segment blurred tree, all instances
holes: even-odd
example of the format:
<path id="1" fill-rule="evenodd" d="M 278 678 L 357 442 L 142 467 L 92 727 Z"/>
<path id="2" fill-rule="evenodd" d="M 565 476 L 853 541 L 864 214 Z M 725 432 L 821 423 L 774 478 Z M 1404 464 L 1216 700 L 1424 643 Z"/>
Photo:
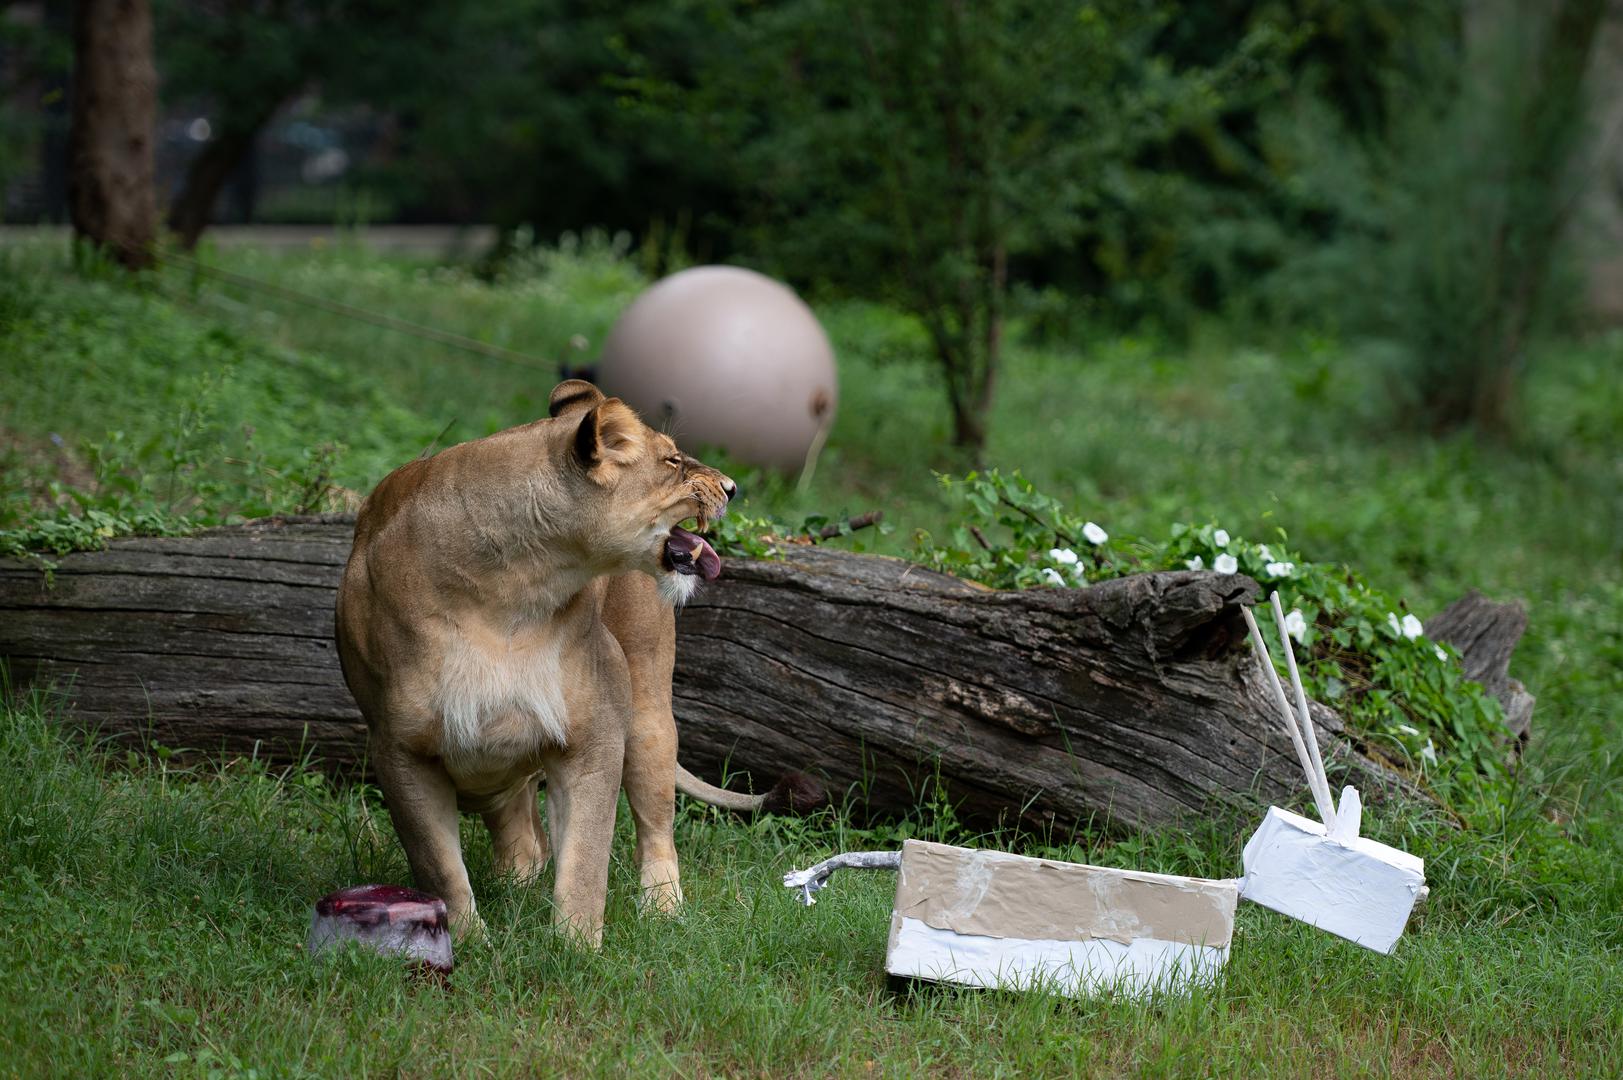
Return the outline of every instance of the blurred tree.
<path id="1" fill-rule="evenodd" d="M 435 36 L 441 59 L 413 80 L 403 108 L 402 165 L 393 178 L 413 185 L 419 202 L 429 203 L 447 192 L 455 213 L 509 228 L 523 224 L 545 239 L 590 226 L 643 233 L 660 224 L 683 232 L 682 243 L 702 253 L 724 247 L 737 213 L 737 162 L 713 154 L 699 135 L 706 118 L 682 111 L 645 108 L 638 95 L 641 86 L 692 87 L 700 67 L 725 55 L 731 28 L 707 0 L 506 0 L 473 6 L 441 24 Z"/>
<path id="2" fill-rule="evenodd" d="M 926 328 L 950 406 L 955 444 L 981 453 L 1002 350 L 1011 259 L 1072 244 L 1098 214 L 1102 191 L 1132 173 L 1137 152 L 1217 110 L 1231 86 L 1280 40 L 1271 28 L 1247 36 L 1215 65 L 1180 68 L 1151 47 L 1171 16 L 1170 5 L 1134 2 L 1054 4 L 1048 0 L 920 0 L 876 5 L 854 0 L 788 0 L 774 5 L 736 5 L 737 48 L 713 69 L 696 104 L 710 116 L 718 149 L 737 155 L 758 250 L 771 251 L 771 263 L 886 296 L 918 316 Z"/>
<path id="3" fill-rule="evenodd" d="M 156 221 L 153 144 L 158 80 L 152 57 L 152 19 L 148 0 L 76 0 L 73 26 L 74 52 L 68 186 L 71 215 L 76 236 L 101 247 L 128 268 L 151 266 Z"/>
<path id="4" fill-rule="evenodd" d="M 1316 256 L 1320 295 L 1344 312 L 1349 329 L 1383 343 L 1392 361 L 1393 385 L 1410 419 L 1440 433 L 1468 426 L 1498 437 L 1512 429 L 1531 337 L 1548 313 L 1563 237 L 1585 181 L 1579 158 L 1587 122 L 1585 77 L 1609 0 L 1484 0 L 1476 4 L 1439 0 L 1424 6 L 1432 19 L 1413 62 L 1384 68 L 1382 117 L 1367 135 L 1325 120 L 1322 110 L 1308 118 L 1317 133 L 1304 144 L 1301 180 L 1316 187 L 1334 214 L 1333 235 Z"/>
<path id="5" fill-rule="evenodd" d="M 67 222 L 66 174 L 70 92 L 73 69 L 72 5 L 61 3 L 41 6 L 24 4 L 16 0 L 0 0 L 0 212 L 26 220 L 35 216 L 57 223 Z"/>
<path id="6" fill-rule="evenodd" d="M 171 202 L 167 221 L 184 247 L 192 249 L 211 220 L 222 190 L 250 153 L 261 132 L 283 106 L 298 95 L 319 86 L 334 101 L 369 101 L 385 109 L 410 95 L 423 78 L 443 87 L 431 74 L 445 61 L 437 41 L 442 24 L 463 17 L 474 4 L 458 1 L 402 5 L 383 0 L 158 0 L 158 38 L 169 100 L 200 99 L 210 107 L 210 136 L 188 167 L 184 183 Z"/>
<path id="7" fill-rule="evenodd" d="M 406 6 L 382 0 L 158 0 L 160 51 L 169 99 L 205 102 L 213 130 L 170 208 L 170 224 L 190 246 L 206 225 L 222 190 L 276 111 L 298 95 L 315 94 L 326 109 L 363 104 L 391 119 L 388 158 L 361 167 L 359 181 L 383 191 L 410 218 L 491 222 L 509 231 L 522 223 L 545 238 L 589 226 L 643 230 L 653 221 L 691 222 L 689 242 L 709 242 L 708 224 L 728 214 L 729 165 L 701 154 L 689 119 L 638 110 L 624 83 L 645 71 L 676 84 L 691 82 L 691 70 L 719 44 L 697 0 L 444 0 Z"/>

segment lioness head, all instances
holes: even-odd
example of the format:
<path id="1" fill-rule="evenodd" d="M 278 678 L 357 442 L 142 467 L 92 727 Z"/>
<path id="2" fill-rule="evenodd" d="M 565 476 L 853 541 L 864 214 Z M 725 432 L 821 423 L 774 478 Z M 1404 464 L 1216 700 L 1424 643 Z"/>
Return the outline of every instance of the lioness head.
<path id="1" fill-rule="evenodd" d="M 669 436 L 651 429 L 619 398 L 607 398 L 593 385 L 581 380 L 567 380 L 553 389 L 548 414 L 557 421 L 573 426 L 572 455 L 587 482 L 586 510 L 598 517 L 597 536 L 626 567 L 648 571 L 658 582 L 662 596 L 674 605 L 687 601 L 702 580 L 713 580 L 720 574 L 720 557 L 703 537 L 681 525 L 694 518 L 699 532 L 724 512 L 739 488 L 729 477 L 683 453 Z"/>

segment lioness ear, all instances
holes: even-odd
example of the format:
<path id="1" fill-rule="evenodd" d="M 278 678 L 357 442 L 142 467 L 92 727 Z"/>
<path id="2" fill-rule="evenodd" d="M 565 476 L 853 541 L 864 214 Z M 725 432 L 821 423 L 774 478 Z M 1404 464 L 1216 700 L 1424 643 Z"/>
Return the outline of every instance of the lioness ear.
<path id="1" fill-rule="evenodd" d="M 642 423 L 636 414 L 618 398 L 608 398 L 595 405 L 582 417 L 574 438 L 574 451 L 578 460 L 589 469 L 604 463 L 625 464 L 635 460 L 640 444 Z"/>
<path id="2" fill-rule="evenodd" d="M 551 392 L 549 402 L 549 416 L 555 418 L 567 412 L 590 408 L 602 403 L 605 398 L 601 391 L 591 383 L 580 379 L 572 379 L 559 383 Z"/>

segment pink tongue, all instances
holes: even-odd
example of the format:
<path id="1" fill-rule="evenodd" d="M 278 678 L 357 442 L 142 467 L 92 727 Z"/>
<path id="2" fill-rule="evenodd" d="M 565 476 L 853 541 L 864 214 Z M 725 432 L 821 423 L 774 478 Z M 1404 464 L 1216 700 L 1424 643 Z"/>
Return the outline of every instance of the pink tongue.
<path id="1" fill-rule="evenodd" d="M 679 526 L 672 529 L 669 546 L 692 554 L 695 566 L 705 581 L 712 581 L 719 577 L 721 569 L 721 559 L 704 538 Z"/>

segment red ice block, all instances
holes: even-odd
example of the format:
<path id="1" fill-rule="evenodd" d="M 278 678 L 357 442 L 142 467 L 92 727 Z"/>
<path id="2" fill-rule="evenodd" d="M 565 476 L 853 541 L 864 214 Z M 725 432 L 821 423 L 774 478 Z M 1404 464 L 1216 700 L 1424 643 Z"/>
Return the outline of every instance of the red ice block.
<path id="1" fill-rule="evenodd" d="M 414 961 L 442 975 L 449 975 L 453 968 L 452 949 L 446 905 L 440 898 L 402 886 L 373 884 L 350 887 L 326 896 L 316 902 L 306 949 L 313 957 L 336 945 L 352 941 L 383 954 L 397 955 Z"/>

